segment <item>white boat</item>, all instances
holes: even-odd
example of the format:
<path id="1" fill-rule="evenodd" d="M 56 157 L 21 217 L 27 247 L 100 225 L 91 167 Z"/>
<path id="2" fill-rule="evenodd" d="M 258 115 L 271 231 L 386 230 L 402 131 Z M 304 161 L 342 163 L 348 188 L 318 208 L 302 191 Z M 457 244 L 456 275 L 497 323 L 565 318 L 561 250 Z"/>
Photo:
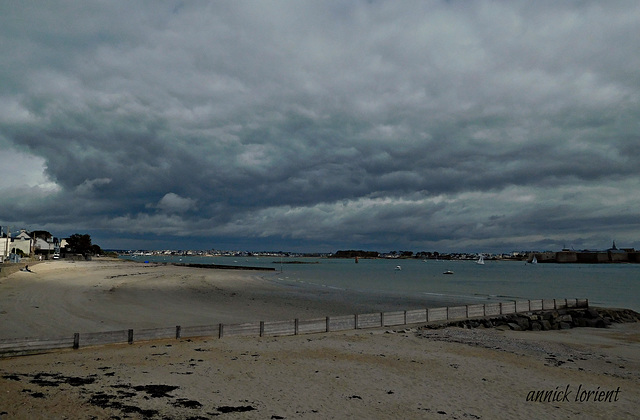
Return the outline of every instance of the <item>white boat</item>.
<path id="1" fill-rule="evenodd" d="M 537 262 L 538 262 L 536 257 L 535 254 L 531 262 L 533 264 L 537 264 Z"/>
<path id="2" fill-rule="evenodd" d="M 401 271 L 401 269 L 402 269 L 400 265 L 397 265 L 395 268 L 396 271 Z"/>
<path id="3" fill-rule="evenodd" d="M 476 264 L 483 265 L 485 264 L 483 256 L 481 255 L 477 261 L 476 260 Z"/>
<path id="4" fill-rule="evenodd" d="M 444 274 L 454 274 L 453 271 L 449 270 L 448 270 L 444 272 L 442 273 Z"/>

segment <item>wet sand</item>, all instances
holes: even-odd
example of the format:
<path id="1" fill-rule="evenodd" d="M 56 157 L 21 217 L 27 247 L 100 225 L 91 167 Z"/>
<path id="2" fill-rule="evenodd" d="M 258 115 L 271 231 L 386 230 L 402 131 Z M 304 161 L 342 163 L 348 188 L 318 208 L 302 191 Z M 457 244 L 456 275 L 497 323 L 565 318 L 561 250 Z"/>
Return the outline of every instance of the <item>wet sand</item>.
<path id="1" fill-rule="evenodd" d="M 606 329 L 579 328 L 559 331 L 531 332 L 449 328 L 433 330 L 414 328 L 384 328 L 282 337 L 237 337 L 155 341 L 69 350 L 33 356 L 0 359 L 0 418 L 7 419 L 209 418 L 290 419 L 364 418 L 489 419 L 540 418 L 635 418 L 640 392 L 640 323 L 616 324 Z M 50 331 L 54 322 L 94 331 L 96 326 L 114 329 L 134 317 L 144 326 L 169 325 L 185 310 L 183 321 L 202 320 L 200 312 L 216 296 L 210 321 L 226 322 L 220 318 L 253 320 L 265 316 L 326 315 L 326 302 L 294 299 L 295 291 L 279 300 L 272 295 L 281 288 L 241 272 L 222 273 L 212 269 L 194 276 L 170 267 L 161 268 L 93 262 L 70 268 L 41 264 L 33 267 L 38 276 L 18 286 L 14 280 L 24 281 L 28 273 L 16 273 L 0 281 L 0 312 L 11 301 L 7 293 L 20 298 L 21 304 L 37 306 L 25 311 L 23 322 L 35 331 Z M 16 308 L 9 305 L 2 319 L 2 332 L 19 330 Z M 182 276 L 179 287 L 157 286 L 164 281 L 158 273 Z M 139 302 L 151 294 L 158 307 L 151 315 L 143 312 Z M 354 309 L 339 301 L 332 310 Z M 94 310 L 83 307 L 87 300 L 96 303 Z M 76 275 L 87 268 L 91 273 Z M 4 316 L 11 322 L 5 327 Z"/>
<path id="2" fill-rule="evenodd" d="M 451 303 L 426 298 L 414 300 L 363 294 L 326 288 L 314 288 L 279 284 L 269 280 L 280 273 L 269 271 L 259 272 L 238 270 L 194 268 L 160 264 L 145 264 L 119 260 L 96 260 L 87 262 L 51 261 L 31 266 L 32 272 L 18 272 L 0 280 L 0 338 L 42 337 L 67 337 L 75 333 L 182 326 L 215 325 L 219 323 L 236 323 L 311 318 L 443 306 Z"/>

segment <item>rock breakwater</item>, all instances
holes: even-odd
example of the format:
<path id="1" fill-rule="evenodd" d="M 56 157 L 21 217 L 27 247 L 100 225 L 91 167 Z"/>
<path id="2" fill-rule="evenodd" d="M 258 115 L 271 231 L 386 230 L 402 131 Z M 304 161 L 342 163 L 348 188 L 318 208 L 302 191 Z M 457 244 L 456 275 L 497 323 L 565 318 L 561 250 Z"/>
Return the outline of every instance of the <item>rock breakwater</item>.
<path id="1" fill-rule="evenodd" d="M 470 329 L 481 328 L 493 328 L 506 330 L 527 331 L 525 330 L 538 331 L 568 329 L 580 327 L 605 328 L 613 323 L 640 322 L 640 314 L 630 309 L 590 308 L 569 308 L 565 309 L 550 310 L 511 314 L 449 322 L 445 323 L 424 325 L 421 329 L 436 329 L 454 326 Z"/>

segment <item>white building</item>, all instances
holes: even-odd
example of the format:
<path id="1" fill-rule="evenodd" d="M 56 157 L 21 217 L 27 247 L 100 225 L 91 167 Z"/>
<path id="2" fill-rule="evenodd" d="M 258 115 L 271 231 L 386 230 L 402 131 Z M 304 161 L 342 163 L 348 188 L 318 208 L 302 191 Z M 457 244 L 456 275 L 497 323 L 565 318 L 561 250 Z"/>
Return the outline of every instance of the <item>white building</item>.
<path id="1" fill-rule="evenodd" d="M 0 262 L 2 262 L 8 258 L 9 251 L 10 245 L 10 240 L 7 235 L 0 235 Z"/>
<path id="2" fill-rule="evenodd" d="M 6 233 L 0 237 L 0 257 L 4 260 L 8 260 L 9 254 L 16 253 L 18 249 L 25 255 L 30 256 L 33 251 L 34 242 L 30 235 L 23 228 L 13 237 Z"/>
<path id="3" fill-rule="evenodd" d="M 21 229 L 16 236 L 13 237 L 10 247 L 10 252 L 18 249 L 22 251 L 27 256 L 31 255 L 33 252 L 34 241 L 32 237 L 28 234 L 26 230 Z"/>

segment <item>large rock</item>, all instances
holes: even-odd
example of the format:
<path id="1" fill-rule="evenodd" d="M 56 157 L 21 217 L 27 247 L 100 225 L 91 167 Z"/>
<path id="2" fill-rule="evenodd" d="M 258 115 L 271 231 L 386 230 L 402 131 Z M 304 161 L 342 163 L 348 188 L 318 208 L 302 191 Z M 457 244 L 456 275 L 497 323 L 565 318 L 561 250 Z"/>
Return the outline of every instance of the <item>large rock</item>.
<path id="1" fill-rule="evenodd" d="M 429 324 L 422 327 L 431 329 L 452 326 L 458 326 L 462 328 L 495 328 L 501 330 L 511 330 L 520 331 L 529 330 L 542 331 L 565 329 L 576 327 L 606 328 L 613 322 L 640 322 L 640 314 L 634 311 L 626 309 L 578 308 L 566 308 L 566 309 L 539 311 L 534 313 L 499 315 L 499 316 L 437 324 Z"/>
<path id="2" fill-rule="evenodd" d="M 521 316 L 517 316 L 516 318 L 516 322 L 522 330 L 526 330 L 530 329 L 530 322 L 528 318 L 529 317 Z"/>
<path id="3" fill-rule="evenodd" d="M 567 314 L 563 315 L 560 315 L 557 319 L 558 322 L 562 322 L 569 323 L 569 324 L 573 322 L 573 319 L 571 315 Z"/>

